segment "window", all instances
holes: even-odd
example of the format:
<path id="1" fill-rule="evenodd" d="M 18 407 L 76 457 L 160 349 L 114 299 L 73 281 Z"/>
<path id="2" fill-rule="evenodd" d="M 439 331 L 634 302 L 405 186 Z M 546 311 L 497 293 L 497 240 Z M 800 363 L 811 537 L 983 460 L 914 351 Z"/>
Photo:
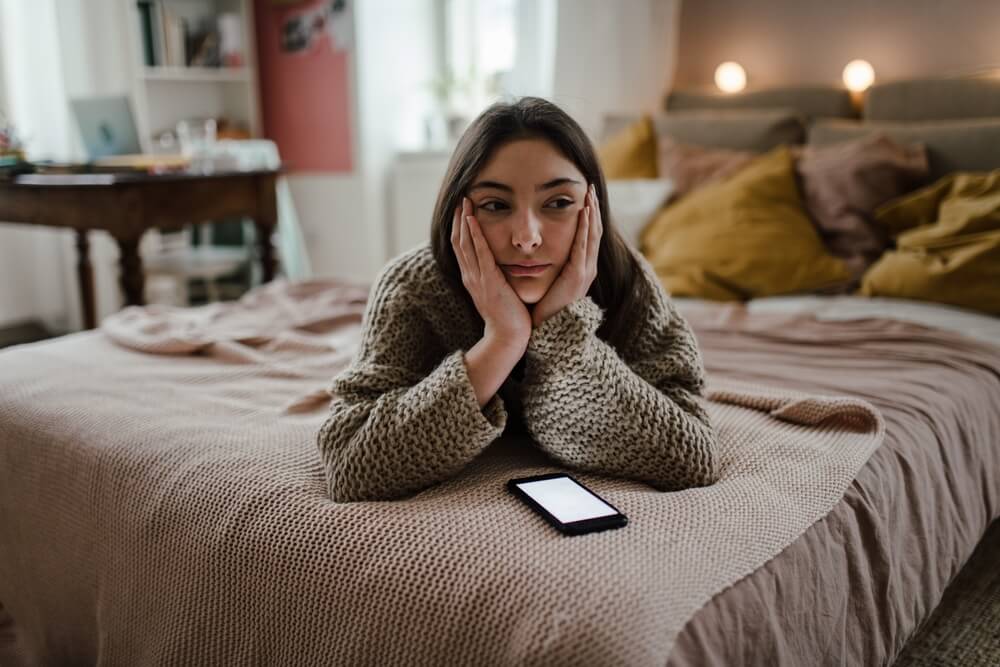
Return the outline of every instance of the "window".
<path id="1" fill-rule="evenodd" d="M 453 81 L 453 93 L 450 102 L 453 110 L 472 116 L 509 91 L 510 76 L 514 69 L 517 46 L 517 11 L 519 0 L 445 0 L 444 21 L 445 49 L 443 65 L 446 77 Z"/>

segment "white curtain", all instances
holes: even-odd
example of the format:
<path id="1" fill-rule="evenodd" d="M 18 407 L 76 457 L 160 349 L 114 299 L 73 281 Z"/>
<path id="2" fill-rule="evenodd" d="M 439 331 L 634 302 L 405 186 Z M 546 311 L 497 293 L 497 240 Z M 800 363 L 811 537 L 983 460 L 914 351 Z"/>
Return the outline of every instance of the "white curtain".
<path id="1" fill-rule="evenodd" d="M 2 68 L 0 99 L 4 101 L 5 113 L 24 139 L 29 159 L 82 160 L 84 153 L 67 101 L 74 96 L 129 93 L 129 83 L 120 4 L 115 0 L 0 0 L 0 64 Z M 69 230 L 0 224 L 0 324 L 37 318 L 56 333 L 81 329 L 82 323 L 76 268 L 75 234 Z M 120 308 L 121 299 L 117 283 L 117 246 L 106 233 L 90 233 L 90 258 L 94 273 L 98 320 Z"/>
<path id="2" fill-rule="evenodd" d="M 57 27 L 56 6 L 53 0 L 30 2 L 0 0 L 0 57 L 4 70 L 2 95 L 8 120 L 13 123 L 23 141 L 30 159 L 67 159 L 71 157 L 71 145 L 69 119 L 65 103 L 65 85 Z M 62 256 L 61 241 L 71 233 L 49 228 L 5 225 L 0 227 L 0 324 L 39 318 L 48 328 L 60 331 L 69 328 L 67 295 L 65 287 L 67 268 Z"/>
<path id="3" fill-rule="evenodd" d="M 610 111 L 650 111 L 661 109 L 664 95 L 671 85 L 675 69 L 680 0 L 558 0 L 551 99 L 576 119 L 595 144 L 599 142 L 603 115 Z"/>
<path id="4" fill-rule="evenodd" d="M 556 20 L 559 0 L 519 0 L 517 4 L 515 60 L 510 80 L 509 91 L 512 95 L 521 96 L 532 95 L 552 99 L 556 44 Z"/>

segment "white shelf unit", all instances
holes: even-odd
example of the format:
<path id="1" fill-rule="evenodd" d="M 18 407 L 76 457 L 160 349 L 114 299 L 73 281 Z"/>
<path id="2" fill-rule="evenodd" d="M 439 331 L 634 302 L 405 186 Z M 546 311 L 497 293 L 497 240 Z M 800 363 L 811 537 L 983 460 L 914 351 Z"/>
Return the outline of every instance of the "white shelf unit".
<path id="1" fill-rule="evenodd" d="M 202 82 L 217 82 L 248 81 L 251 77 L 252 72 L 247 67 L 231 68 L 199 67 L 145 67 L 141 77 L 148 81 Z"/>
<path id="2" fill-rule="evenodd" d="M 253 16 L 253 0 L 154 0 L 154 4 L 166 6 L 170 11 L 194 24 L 202 17 L 234 12 L 240 16 L 243 51 L 243 67 L 208 67 L 148 66 L 146 62 L 139 0 L 120 0 L 127 16 L 129 50 L 133 83 L 132 102 L 143 151 L 148 153 L 177 152 L 177 147 L 166 151 L 158 146 L 154 137 L 167 130 L 173 130 L 179 121 L 192 118 L 223 117 L 243 126 L 257 139 L 262 133 L 256 58 L 256 35 Z"/>

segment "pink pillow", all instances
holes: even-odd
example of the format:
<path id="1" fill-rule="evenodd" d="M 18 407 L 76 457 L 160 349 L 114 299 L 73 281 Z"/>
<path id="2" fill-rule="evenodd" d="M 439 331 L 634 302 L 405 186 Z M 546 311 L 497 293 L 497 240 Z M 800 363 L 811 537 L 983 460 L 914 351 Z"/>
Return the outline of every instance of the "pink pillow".
<path id="1" fill-rule="evenodd" d="M 678 142 L 669 135 L 662 134 L 657 137 L 657 163 L 659 177 L 672 179 L 674 186 L 672 199 L 682 196 L 704 185 L 725 179 L 737 172 L 759 154 L 748 151 L 741 151 L 706 147 Z"/>
<path id="2" fill-rule="evenodd" d="M 927 148 L 922 144 L 900 145 L 883 133 L 874 133 L 858 139 L 822 146 L 808 145 L 794 149 L 804 203 L 826 246 L 831 253 L 844 259 L 856 280 L 892 244 L 889 232 L 873 220 L 873 210 L 881 204 L 926 184 L 928 176 Z"/>

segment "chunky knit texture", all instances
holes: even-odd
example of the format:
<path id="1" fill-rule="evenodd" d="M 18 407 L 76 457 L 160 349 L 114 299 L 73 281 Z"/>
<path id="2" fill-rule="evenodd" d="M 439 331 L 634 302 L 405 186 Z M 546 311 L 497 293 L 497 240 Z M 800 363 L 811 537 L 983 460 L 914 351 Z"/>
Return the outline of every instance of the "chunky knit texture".
<path id="1" fill-rule="evenodd" d="M 704 387 L 704 368 L 695 338 L 642 257 L 637 255 L 653 296 L 620 352 L 595 335 L 605 313 L 588 295 L 567 306 L 533 330 L 523 360 L 523 379 L 513 373 L 484 407 L 479 407 L 463 356 L 483 335 L 483 321 L 438 270 L 428 243 L 396 257 L 377 275 L 365 313 L 362 338 L 356 359 L 332 381 L 330 413 L 317 436 L 332 497 L 339 502 L 398 498 L 453 476 L 506 430 L 523 430 L 555 461 L 570 468 L 644 481 L 662 491 L 709 485 L 717 479 L 717 436 L 700 398 Z"/>

